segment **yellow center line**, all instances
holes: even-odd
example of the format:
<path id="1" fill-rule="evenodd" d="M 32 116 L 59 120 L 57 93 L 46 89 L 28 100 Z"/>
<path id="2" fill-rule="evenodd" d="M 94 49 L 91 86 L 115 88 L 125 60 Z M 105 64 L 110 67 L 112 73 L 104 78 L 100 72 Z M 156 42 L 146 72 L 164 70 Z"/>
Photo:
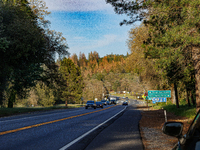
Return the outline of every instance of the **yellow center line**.
<path id="1" fill-rule="evenodd" d="M 116 106 L 117 105 L 113 106 L 103 109 L 95 111 L 82 114 L 74 116 L 72 116 L 65 118 L 51 121 L 38 124 L 33 125 L 20 128 L 6 131 L 0 132 L 0 135 L 2 135 L 15 132 L 20 131 L 27 129 L 28 129 L 41 126 L 44 125 L 45 125 L 57 122 L 62 121 L 69 119 L 70 119 L 86 115 L 102 111 Z"/>

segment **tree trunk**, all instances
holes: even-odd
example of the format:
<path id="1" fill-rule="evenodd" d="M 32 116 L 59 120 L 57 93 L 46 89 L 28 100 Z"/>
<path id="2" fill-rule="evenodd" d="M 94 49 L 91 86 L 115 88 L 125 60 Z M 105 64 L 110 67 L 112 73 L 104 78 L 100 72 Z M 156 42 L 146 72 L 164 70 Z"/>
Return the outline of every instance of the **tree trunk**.
<path id="1" fill-rule="evenodd" d="M 4 91 L 6 88 L 6 78 L 4 77 L 0 77 L 0 104 L 2 108 L 4 97 Z"/>
<path id="2" fill-rule="evenodd" d="M 65 106 L 68 106 L 67 99 L 65 102 Z"/>
<path id="3" fill-rule="evenodd" d="M 3 105 L 4 95 L 3 97 L 4 90 L 1 86 L 0 88 L 0 106 L 3 107 Z"/>
<path id="4" fill-rule="evenodd" d="M 176 99 L 175 95 L 174 84 L 172 84 L 171 92 L 172 102 L 174 104 L 176 104 Z"/>
<path id="5" fill-rule="evenodd" d="M 194 65 L 195 73 L 195 80 L 196 96 L 196 110 L 197 112 L 200 108 L 200 47 L 192 47 L 192 57 Z"/>
<path id="6" fill-rule="evenodd" d="M 189 94 L 190 90 L 189 92 L 187 86 L 186 89 L 186 99 L 188 103 L 189 108 L 191 106 L 189 96 Z"/>
<path id="7" fill-rule="evenodd" d="M 197 105 L 196 104 L 193 94 L 193 91 L 190 91 L 190 97 L 192 101 L 193 106 Z"/>
<path id="8" fill-rule="evenodd" d="M 12 89 L 9 97 L 8 100 L 8 108 L 13 108 L 13 105 L 15 101 L 16 95 L 15 91 L 13 90 Z"/>
<path id="9" fill-rule="evenodd" d="M 176 101 L 176 107 L 179 108 L 179 103 L 177 90 L 177 85 L 178 84 L 174 83 L 174 88 Z"/>

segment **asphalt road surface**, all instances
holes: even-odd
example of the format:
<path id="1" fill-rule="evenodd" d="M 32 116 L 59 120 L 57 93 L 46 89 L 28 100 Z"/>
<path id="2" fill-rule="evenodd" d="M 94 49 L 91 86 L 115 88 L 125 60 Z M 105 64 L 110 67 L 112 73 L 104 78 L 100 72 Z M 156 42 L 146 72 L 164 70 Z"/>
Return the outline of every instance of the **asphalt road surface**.
<path id="1" fill-rule="evenodd" d="M 89 144 L 85 150 L 143 150 L 143 147 L 139 131 L 138 124 L 139 121 L 141 117 L 140 112 L 141 111 L 135 110 L 136 109 L 132 106 L 129 106 L 122 116 L 120 117 L 113 123 L 105 129 Z"/>
<path id="2" fill-rule="evenodd" d="M 140 115 L 134 108 L 130 106 L 126 109 L 126 107 L 119 104 L 120 105 L 113 105 L 105 106 L 102 110 L 101 108 L 93 109 L 92 108 L 88 109 L 82 108 L 67 110 L 59 110 L 42 113 L 31 114 L 21 115 L 10 117 L 0 118 L 0 150 L 62 150 L 67 149 L 71 150 L 80 149 L 89 149 L 93 142 L 95 142 L 95 139 L 102 134 L 108 139 L 110 137 L 109 132 L 105 131 L 108 129 L 118 121 L 119 121 L 118 125 L 122 125 L 121 131 L 121 135 L 116 138 L 122 138 L 118 141 L 128 138 L 130 139 L 134 138 L 137 143 L 138 143 L 140 138 L 138 134 L 138 122 Z M 135 121 L 127 123 L 123 124 L 124 120 L 130 119 L 131 118 L 135 118 Z M 111 132 L 114 134 L 111 136 L 116 137 L 115 132 Z M 124 148 L 126 149 L 127 145 L 125 143 Z M 104 149 L 108 149 L 105 146 L 104 144 Z M 110 139 L 111 143 L 114 139 Z M 131 123 L 133 126 L 127 124 Z M 133 144 L 134 146 L 139 144 Z M 120 120 L 124 118 L 121 122 Z M 126 116 L 125 118 L 122 116 Z M 127 131 L 127 127 L 129 128 Z"/>

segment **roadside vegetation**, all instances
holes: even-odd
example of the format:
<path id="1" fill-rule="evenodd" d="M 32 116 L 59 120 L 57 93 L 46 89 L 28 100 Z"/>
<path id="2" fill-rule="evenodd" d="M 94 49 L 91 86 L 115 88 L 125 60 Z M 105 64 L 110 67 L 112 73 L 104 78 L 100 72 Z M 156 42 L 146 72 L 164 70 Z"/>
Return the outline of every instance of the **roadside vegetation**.
<path id="1" fill-rule="evenodd" d="M 167 103 L 163 103 L 153 104 L 153 109 L 164 109 L 168 112 L 171 112 L 178 116 L 182 116 L 186 117 L 190 119 L 193 119 L 195 117 L 196 113 L 196 106 L 190 106 L 190 107 L 186 104 L 180 104 L 180 106 L 178 110 L 176 106 L 176 105 L 171 103 L 170 101 L 166 104 Z M 151 105 L 150 106 L 151 108 Z"/>
<path id="2" fill-rule="evenodd" d="M 162 109 L 168 111 L 166 112 L 171 112 L 178 116 L 181 116 L 186 117 L 190 119 L 193 119 L 195 117 L 196 113 L 196 108 L 195 104 L 194 106 L 188 106 L 186 99 L 181 99 L 180 102 L 180 106 L 178 110 L 176 106 L 176 105 L 172 103 L 171 99 L 169 99 L 168 98 L 167 103 L 160 103 L 152 104 L 152 102 L 150 101 L 148 101 L 148 106 L 150 110 L 154 109 L 155 110 Z M 133 95 L 128 93 L 124 94 L 118 94 L 113 92 L 112 94 L 111 92 L 111 95 L 121 97 L 129 97 L 127 98 L 132 99 L 142 101 L 144 102 L 144 106 L 147 106 L 147 101 L 145 100 L 141 97 L 138 98 L 138 95 L 134 95 L 133 97 Z"/>
<path id="3" fill-rule="evenodd" d="M 65 106 L 65 104 L 60 104 L 55 106 L 49 107 L 44 107 L 40 106 L 34 107 L 22 107 L 6 108 L 1 108 L 0 111 L 0 117 L 4 117 L 9 116 L 22 114 L 27 113 L 39 112 L 43 112 L 52 110 L 65 109 L 70 109 L 82 107 L 84 106 L 81 104 L 68 104 L 68 106 Z"/>

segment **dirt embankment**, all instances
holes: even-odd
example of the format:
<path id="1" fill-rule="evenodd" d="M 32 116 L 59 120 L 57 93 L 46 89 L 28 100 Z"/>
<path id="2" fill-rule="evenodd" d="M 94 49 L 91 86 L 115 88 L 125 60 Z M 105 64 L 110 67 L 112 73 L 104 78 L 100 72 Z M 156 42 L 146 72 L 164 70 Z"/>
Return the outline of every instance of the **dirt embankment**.
<path id="1" fill-rule="evenodd" d="M 138 109 L 142 110 L 142 118 L 139 123 L 142 140 L 145 150 L 168 150 L 173 148 L 173 147 L 177 142 L 178 141 L 177 138 L 165 135 L 162 131 L 162 128 L 165 121 L 164 110 L 153 110 L 151 107 L 148 111 L 148 108 L 145 106 L 138 106 L 137 110 Z M 189 127 L 192 120 L 187 119 L 187 118 L 174 115 L 173 113 L 167 112 L 167 121 L 172 121 L 183 122 L 184 126 L 183 130 L 183 134 L 185 134 L 187 131 Z"/>

